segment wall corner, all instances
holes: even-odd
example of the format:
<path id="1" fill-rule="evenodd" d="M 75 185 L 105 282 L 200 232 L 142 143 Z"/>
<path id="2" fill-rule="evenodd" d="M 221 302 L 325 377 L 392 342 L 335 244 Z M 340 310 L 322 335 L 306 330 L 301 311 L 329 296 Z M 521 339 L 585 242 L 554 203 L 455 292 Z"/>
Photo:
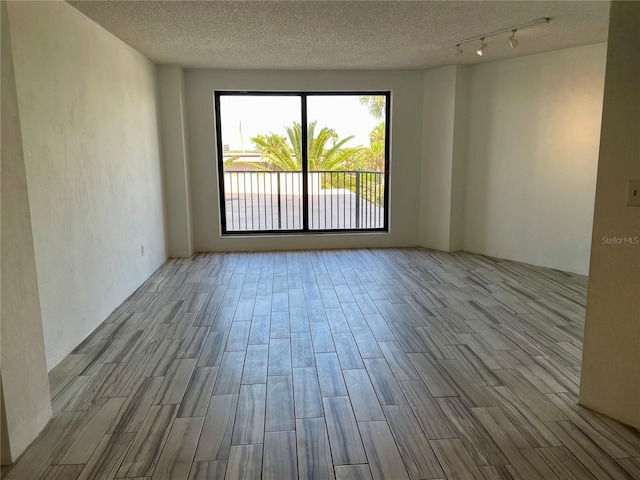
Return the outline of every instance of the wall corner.
<path id="1" fill-rule="evenodd" d="M 464 221 L 464 188 L 466 172 L 466 156 L 469 79 L 469 69 L 465 66 L 449 66 L 424 71 L 423 98 L 423 117 L 420 189 L 420 246 L 445 251 L 456 251 L 462 248 Z"/>
<path id="2" fill-rule="evenodd" d="M 611 7 L 599 156 L 586 316 L 579 403 L 640 430 L 640 375 L 637 370 L 640 363 L 640 303 L 637 296 L 640 291 L 640 243 L 640 208 L 626 205 L 627 181 L 640 178 L 640 144 L 637 139 L 640 132 L 640 49 L 629 47 L 640 45 L 640 2 L 612 2 Z"/>
<path id="3" fill-rule="evenodd" d="M 13 56 L 7 3 L 3 0 L 0 5 L 1 29 L 1 131 L 2 140 L 0 157 L 1 171 L 1 192 L 0 253 L 1 261 L 0 276 L 5 278 L 0 297 L 1 341 L 2 463 L 14 462 L 43 429 L 52 415 L 49 382 L 46 365 L 43 329 L 27 181 L 13 62 Z"/>
<path id="4" fill-rule="evenodd" d="M 191 204 L 191 184 L 189 174 L 189 156 L 187 136 L 185 90 L 183 69 L 177 65 L 158 65 L 158 71 L 160 128 L 164 174 L 168 253 L 170 257 L 190 257 L 193 253 L 192 217 Z"/>

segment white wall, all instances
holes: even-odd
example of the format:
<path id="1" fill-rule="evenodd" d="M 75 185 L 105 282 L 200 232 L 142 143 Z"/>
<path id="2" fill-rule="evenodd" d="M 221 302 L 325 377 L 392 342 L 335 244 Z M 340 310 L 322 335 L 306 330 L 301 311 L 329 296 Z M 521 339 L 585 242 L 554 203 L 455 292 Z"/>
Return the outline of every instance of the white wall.
<path id="1" fill-rule="evenodd" d="M 4 279 L 0 296 L 0 349 L 2 366 L 0 381 L 0 419 L 2 464 L 8 464 L 15 460 L 44 427 L 51 416 L 51 405 L 45 355 L 42 324 L 27 185 L 21 132 L 6 4 L 2 2 L 0 6 L 1 10 L 1 134 L 1 221 L 0 274 Z"/>
<path id="2" fill-rule="evenodd" d="M 156 103 L 156 68 L 151 62 L 64 2 L 10 2 L 9 9 L 18 99 L 21 121 L 47 362 L 49 370 L 58 363 L 165 260 L 165 233 Z"/>
<path id="3" fill-rule="evenodd" d="M 611 11 L 602 125 L 590 270 L 580 395 L 580 403 L 628 424 L 640 429 L 640 280 L 640 207 L 626 205 L 627 181 L 640 179 L 640 2 L 612 2 Z M 607 243 L 603 238 L 630 238 L 632 243 Z"/>
<path id="4" fill-rule="evenodd" d="M 184 77 L 182 68 L 176 65 L 160 65 L 158 69 L 159 106 L 163 159 L 166 206 L 167 239 L 168 255 L 172 257 L 190 257 L 193 251 L 190 198 L 189 158 L 187 143 L 187 127 L 185 121 L 185 100 Z"/>
<path id="5" fill-rule="evenodd" d="M 420 246 L 446 251 L 457 251 L 463 248 L 464 210 L 467 146 L 468 104 L 470 66 L 448 66 L 424 72 L 423 98 L 422 149 L 420 231 Z"/>
<path id="6" fill-rule="evenodd" d="M 428 70 L 424 73 L 423 95 L 422 156 L 420 198 L 421 202 L 420 215 L 420 238 L 421 246 L 444 251 L 450 251 L 451 196 L 456 92 L 455 88 L 457 71 L 455 65 L 441 68 Z"/>
<path id="7" fill-rule="evenodd" d="M 418 246 L 420 156 L 422 111 L 421 102 L 416 100 L 422 98 L 422 72 L 271 72 L 188 70 L 185 77 L 187 97 L 187 123 L 189 127 L 189 145 L 194 247 L 196 251 L 242 250 L 298 248 L 322 248 L 404 246 Z M 374 233 L 330 235 L 245 237 L 241 238 L 220 238 L 219 205 L 213 103 L 213 93 L 216 89 L 239 90 L 392 90 L 391 147 L 391 177 L 390 194 L 391 222 L 389 234 Z"/>
<path id="8" fill-rule="evenodd" d="M 470 91 L 470 79 L 471 67 L 458 66 L 455 85 L 454 126 L 454 143 L 452 152 L 451 193 L 451 221 L 449 230 L 450 242 L 449 246 L 451 251 L 463 250 L 464 244 L 464 230 L 466 190 L 466 178 L 468 154 L 469 99 Z"/>
<path id="9" fill-rule="evenodd" d="M 588 268 L 604 82 L 606 44 L 569 49 L 475 66 L 471 70 L 470 105 L 467 170 L 464 250 L 585 274 Z"/>

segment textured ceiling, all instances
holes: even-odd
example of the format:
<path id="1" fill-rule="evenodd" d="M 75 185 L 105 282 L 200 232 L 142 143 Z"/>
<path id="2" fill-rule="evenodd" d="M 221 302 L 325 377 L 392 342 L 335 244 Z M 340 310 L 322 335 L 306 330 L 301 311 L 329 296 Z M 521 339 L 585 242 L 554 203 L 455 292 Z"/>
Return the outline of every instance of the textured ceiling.
<path id="1" fill-rule="evenodd" d="M 455 63 L 472 64 L 607 41 L 608 1 L 514 1 L 164 1 L 69 1 L 70 4 L 155 62 L 161 64 L 178 64 L 185 67 L 231 69 L 316 69 L 321 70 L 364 69 L 417 70 Z M 462 47 L 465 53 L 458 59 L 454 59 L 455 44 L 464 39 L 526 23 L 541 17 L 550 17 L 552 22 L 518 32 L 519 48 L 508 48 L 507 34 L 487 40 L 488 48 L 484 58 L 474 54 L 479 42 Z"/>

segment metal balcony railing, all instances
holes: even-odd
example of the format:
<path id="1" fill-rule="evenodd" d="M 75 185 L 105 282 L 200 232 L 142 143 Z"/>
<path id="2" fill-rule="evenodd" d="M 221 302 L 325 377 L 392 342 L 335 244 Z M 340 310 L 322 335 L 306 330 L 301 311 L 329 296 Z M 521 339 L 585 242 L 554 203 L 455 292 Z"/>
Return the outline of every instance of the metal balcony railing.
<path id="1" fill-rule="evenodd" d="M 282 171 L 224 171 L 226 232 L 239 232 L 290 230 L 301 230 L 303 226 L 303 195 L 302 172 Z M 385 189 L 383 172 L 353 171 L 314 171 L 308 173 L 308 194 L 309 230 L 351 230 L 382 229 L 385 223 L 384 201 Z"/>

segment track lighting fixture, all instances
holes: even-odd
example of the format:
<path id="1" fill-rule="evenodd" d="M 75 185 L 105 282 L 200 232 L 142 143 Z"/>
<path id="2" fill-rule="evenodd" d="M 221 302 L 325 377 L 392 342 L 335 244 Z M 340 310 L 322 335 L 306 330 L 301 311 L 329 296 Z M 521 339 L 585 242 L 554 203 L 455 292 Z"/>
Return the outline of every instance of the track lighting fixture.
<path id="1" fill-rule="evenodd" d="M 470 38 L 460 41 L 454 44 L 456 51 L 454 56 L 457 58 L 463 54 L 462 45 L 474 42 L 480 40 L 480 47 L 475 51 L 480 56 L 484 56 L 486 50 L 488 46 L 485 40 L 489 38 L 509 33 L 511 34 L 508 38 L 509 46 L 513 49 L 517 48 L 520 42 L 515 38 L 516 32 L 528 28 L 541 24 L 546 24 L 550 23 L 551 19 L 547 17 L 543 17 L 532 21 L 528 23 L 488 33 L 483 35 Z"/>
<path id="2" fill-rule="evenodd" d="M 519 41 L 515 38 L 515 35 L 517 30 L 515 28 L 512 32 L 511 36 L 508 37 L 510 47 L 513 49 L 514 49 L 519 45 Z"/>
<path id="3" fill-rule="evenodd" d="M 481 44 L 479 48 L 476 51 L 477 55 L 482 56 L 483 56 L 484 52 L 488 46 L 485 42 L 483 37 L 480 40 Z"/>

